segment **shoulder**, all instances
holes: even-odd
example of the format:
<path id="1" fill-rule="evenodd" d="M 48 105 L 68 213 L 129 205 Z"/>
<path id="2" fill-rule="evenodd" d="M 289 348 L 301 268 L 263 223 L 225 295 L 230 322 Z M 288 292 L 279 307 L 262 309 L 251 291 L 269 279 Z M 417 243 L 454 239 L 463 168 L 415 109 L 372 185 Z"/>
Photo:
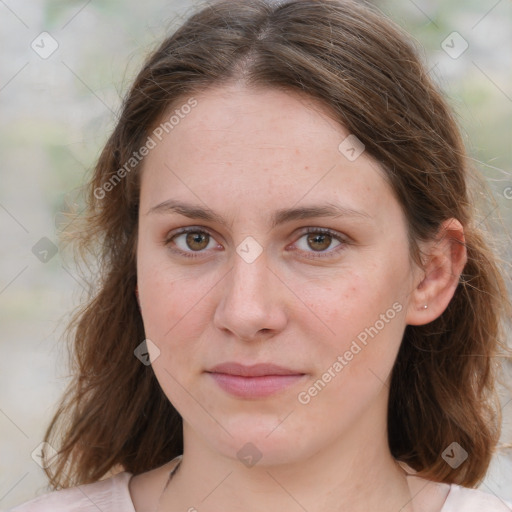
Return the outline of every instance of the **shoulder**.
<path id="1" fill-rule="evenodd" d="M 512 503 L 501 499 L 495 495 L 476 489 L 468 488 L 455 484 L 451 484 L 447 498 L 441 512 L 512 512 Z"/>
<path id="2" fill-rule="evenodd" d="M 129 491 L 129 482 L 132 474 L 128 472 L 121 472 L 109 478 L 92 483 L 55 491 L 44 494 L 10 509 L 9 512 L 96 512 L 100 510 L 104 512 L 135 512 Z"/>

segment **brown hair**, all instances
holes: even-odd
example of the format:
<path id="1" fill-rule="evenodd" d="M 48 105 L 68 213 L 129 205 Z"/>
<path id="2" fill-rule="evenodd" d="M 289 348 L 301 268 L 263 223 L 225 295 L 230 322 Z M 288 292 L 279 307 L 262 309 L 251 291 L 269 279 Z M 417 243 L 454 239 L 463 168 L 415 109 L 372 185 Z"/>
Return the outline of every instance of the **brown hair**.
<path id="1" fill-rule="evenodd" d="M 411 255 L 421 264 L 418 241 L 432 239 L 444 220 L 456 217 L 464 227 L 468 260 L 453 298 L 441 317 L 424 326 L 407 326 L 392 375 L 388 413 L 388 435 L 391 454 L 431 480 L 475 486 L 484 476 L 499 437 L 501 418 L 496 391 L 497 357 L 508 349 L 500 338 L 510 302 L 494 250 L 487 244 L 475 218 L 476 212 L 468 185 L 472 172 L 454 116 L 425 70 L 409 37 L 375 9 L 359 2 L 327 0 L 297 0 L 281 2 L 226 0 L 211 3 L 195 13 L 148 58 L 124 100 L 119 120 L 101 154 L 87 189 L 87 214 L 78 219 L 70 236 L 83 259 L 91 255 L 97 266 L 97 289 L 76 312 L 67 330 L 72 344 L 72 370 L 74 375 L 44 438 L 60 452 L 46 472 L 54 489 L 98 480 L 118 468 L 137 474 L 153 469 L 182 453 L 183 446 L 181 418 L 160 387 L 152 369 L 134 356 L 134 350 L 146 338 L 135 295 L 140 165 L 125 166 L 168 110 L 194 93 L 238 79 L 250 86 L 275 87 L 308 94 L 328 106 L 330 115 L 364 143 L 366 150 L 381 164 L 408 221 Z M 455 440 L 469 453 L 469 459 L 453 470 L 440 455 Z"/>

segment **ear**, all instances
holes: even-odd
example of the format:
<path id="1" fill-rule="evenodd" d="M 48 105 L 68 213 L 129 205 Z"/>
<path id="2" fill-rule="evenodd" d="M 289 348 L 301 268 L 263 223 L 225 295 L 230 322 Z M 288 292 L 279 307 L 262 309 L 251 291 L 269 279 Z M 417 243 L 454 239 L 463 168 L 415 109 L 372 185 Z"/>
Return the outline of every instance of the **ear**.
<path id="1" fill-rule="evenodd" d="M 138 304 L 139 309 L 140 311 L 140 303 L 138 291 L 138 285 L 136 285 L 135 290 L 136 299 Z"/>
<path id="2" fill-rule="evenodd" d="M 427 255 L 427 260 L 423 269 L 422 268 L 414 282 L 414 287 L 411 294 L 406 315 L 406 323 L 410 325 L 424 325 L 438 318 L 446 309 L 456 290 L 462 272 L 467 261 L 467 254 L 463 228 L 459 221 L 452 218 L 442 224 L 435 239 L 422 246 L 422 252 Z"/>

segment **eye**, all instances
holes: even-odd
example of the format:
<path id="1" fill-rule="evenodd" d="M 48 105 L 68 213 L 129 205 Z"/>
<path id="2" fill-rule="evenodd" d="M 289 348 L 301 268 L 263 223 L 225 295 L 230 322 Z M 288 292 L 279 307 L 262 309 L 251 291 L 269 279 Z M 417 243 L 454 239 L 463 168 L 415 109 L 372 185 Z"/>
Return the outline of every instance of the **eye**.
<path id="1" fill-rule="evenodd" d="M 306 257 L 310 258 L 329 257 L 343 250 L 348 242 L 346 239 L 339 234 L 326 228 L 307 228 L 309 231 L 304 232 L 295 244 L 299 246 L 299 250 L 308 254 Z M 336 249 L 327 251 L 327 249 L 332 246 L 333 240 L 339 243 L 333 247 Z M 307 249 L 313 249 L 311 251 Z M 302 241 L 305 243 L 300 243 Z"/>
<path id="2" fill-rule="evenodd" d="M 165 246 L 171 246 L 171 241 L 177 248 L 170 247 L 171 251 L 181 254 L 187 257 L 198 257 L 199 255 L 193 253 L 202 253 L 204 249 L 212 248 L 216 246 L 213 238 L 209 232 L 193 227 L 181 228 L 176 234 L 176 232 L 165 241 Z"/>
<path id="3" fill-rule="evenodd" d="M 338 253 L 345 248 L 348 242 L 343 236 L 335 232 L 325 228 L 305 228 L 308 230 L 303 232 L 295 245 L 299 246 L 300 251 L 307 254 L 306 258 L 314 258 L 329 257 Z M 208 231 L 193 226 L 183 228 L 171 234 L 166 240 L 164 245 L 169 247 L 172 252 L 191 258 L 199 257 L 207 249 L 212 249 L 219 246 Z M 333 241 L 336 241 L 335 249 L 327 251 L 328 248 L 332 246 Z"/>

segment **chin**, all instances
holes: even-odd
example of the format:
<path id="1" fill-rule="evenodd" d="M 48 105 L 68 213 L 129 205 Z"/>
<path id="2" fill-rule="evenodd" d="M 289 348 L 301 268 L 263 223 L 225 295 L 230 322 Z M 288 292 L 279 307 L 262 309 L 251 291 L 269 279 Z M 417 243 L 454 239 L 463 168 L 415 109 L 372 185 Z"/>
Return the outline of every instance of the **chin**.
<path id="1" fill-rule="evenodd" d="M 247 415 L 243 419 L 239 418 L 228 422 L 221 421 L 222 425 L 228 430 L 231 436 L 226 433 L 221 427 L 217 428 L 217 433 L 223 432 L 221 436 L 211 437 L 212 429 L 202 432 L 206 441 L 213 450 L 228 458 L 238 460 L 248 468 L 255 466 L 266 467 L 292 464 L 308 458 L 318 452 L 321 448 L 322 440 L 315 441 L 312 435 L 315 432 L 301 433 L 292 429 L 290 424 L 285 430 L 284 426 L 288 421 L 276 420 L 275 416 L 269 416 L 268 421 L 264 421 L 261 417 Z"/>

